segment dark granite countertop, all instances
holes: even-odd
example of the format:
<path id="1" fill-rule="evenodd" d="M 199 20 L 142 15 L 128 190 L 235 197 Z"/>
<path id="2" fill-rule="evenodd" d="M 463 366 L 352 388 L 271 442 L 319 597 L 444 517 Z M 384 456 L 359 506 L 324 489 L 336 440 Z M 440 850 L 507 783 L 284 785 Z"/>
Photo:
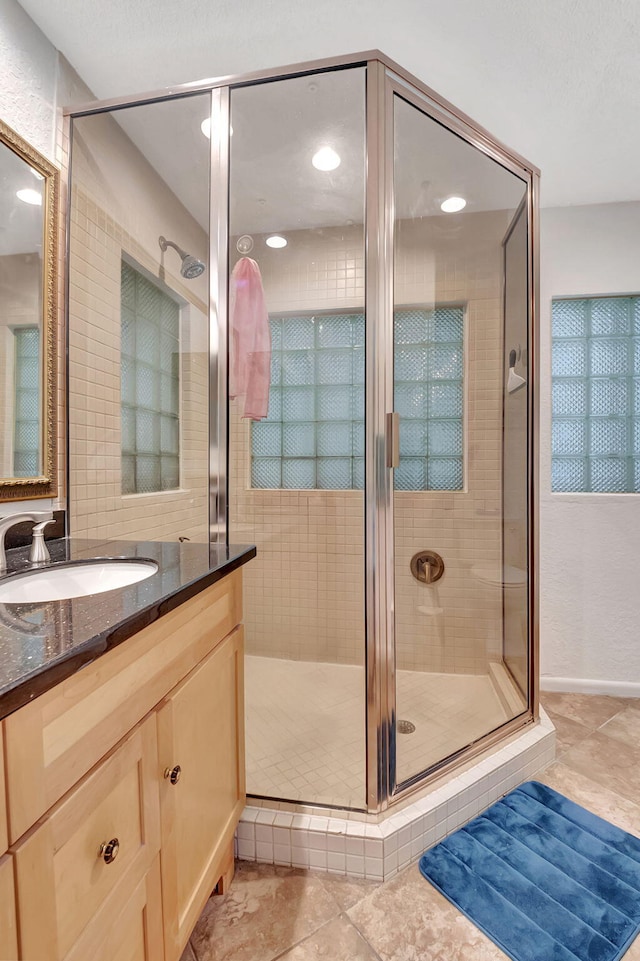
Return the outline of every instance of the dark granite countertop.
<path id="1" fill-rule="evenodd" d="M 0 604 L 0 720 L 73 673 L 256 556 L 255 546 L 220 546 L 187 542 L 90 541 L 73 538 L 46 541 L 53 563 L 99 557 L 149 558 L 158 562 L 158 572 L 131 586 L 73 599 L 29 604 Z M 7 551 L 9 575 L 28 568 L 28 548 Z"/>

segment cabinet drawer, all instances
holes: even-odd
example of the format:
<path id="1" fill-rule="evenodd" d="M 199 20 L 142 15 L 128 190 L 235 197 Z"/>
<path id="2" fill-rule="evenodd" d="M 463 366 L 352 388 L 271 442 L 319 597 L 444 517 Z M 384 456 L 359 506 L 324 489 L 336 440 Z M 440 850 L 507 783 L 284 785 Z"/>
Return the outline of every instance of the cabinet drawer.
<path id="1" fill-rule="evenodd" d="M 199 594 L 5 719 L 9 839 L 13 843 L 81 778 L 179 682 L 241 619 L 242 573 L 238 570 Z"/>
<path id="2" fill-rule="evenodd" d="M 0 958 L 4 961 L 15 961 L 18 957 L 16 912 L 14 891 L 13 858 L 9 855 L 0 858 Z"/>
<path id="3" fill-rule="evenodd" d="M 159 851 L 159 807 L 156 722 L 153 715 L 141 725 L 75 789 L 64 798 L 14 849 L 16 889 L 22 961 L 60 961 L 66 957 L 101 906 L 117 888 L 127 887 L 131 890 L 146 874 Z M 118 850 L 111 855 L 100 847 L 117 838 Z"/>
<path id="4" fill-rule="evenodd" d="M 113 896 L 108 900 L 89 927 L 84 931 L 79 940 L 63 961 L 163 961 L 164 956 L 162 934 L 161 897 L 159 858 L 156 858 L 150 870 L 144 878 L 132 887 L 124 885 L 115 891 Z"/>

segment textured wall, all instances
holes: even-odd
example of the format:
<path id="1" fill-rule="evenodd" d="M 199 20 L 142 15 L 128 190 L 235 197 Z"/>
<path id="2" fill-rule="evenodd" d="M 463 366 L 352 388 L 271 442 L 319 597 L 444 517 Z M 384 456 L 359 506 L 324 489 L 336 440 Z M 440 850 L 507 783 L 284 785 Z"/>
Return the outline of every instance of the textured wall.
<path id="1" fill-rule="evenodd" d="M 74 101 L 85 101 L 93 98 L 93 94 L 15 0 L 0 0 L 0 118 L 49 159 L 63 165 L 61 106 Z M 58 494 L 54 501 L 50 498 L 1 504 L 3 513 L 32 509 L 43 510 L 49 507 L 65 507 L 65 412 L 64 355 L 65 351 L 64 324 L 64 307 L 61 284 L 58 306 L 59 329 L 58 348 L 58 479 Z M 60 246 L 64 250 L 64 235 L 60 234 Z M 61 197 L 61 209 L 65 201 Z"/>
<path id="2" fill-rule="evenodd" d="M 0 118 L 51 160 L 55 158 L 55 122 L 57 66 L 58 54 L 56 49 L 28 16 L 15 0 L 0 0 Z"/>
<path id="3" fill-rule="evenodd" d="M 551 369 L 550 356 L 551 300 L 554 296 L 636 293 L 640 290 L 640 203 L 547 209 L 542 212 L 541 367 L 541 566 L 540 585 L 541 607 L 541 664 L 543 680 L 561 678 L 560 686 L 569 689 L 592 689 L 640 695 L 640 644 L 638 638 L 638 558 L 640 554 L 640 501 L 637 494 L 552 494 L 550 482 Z"/>

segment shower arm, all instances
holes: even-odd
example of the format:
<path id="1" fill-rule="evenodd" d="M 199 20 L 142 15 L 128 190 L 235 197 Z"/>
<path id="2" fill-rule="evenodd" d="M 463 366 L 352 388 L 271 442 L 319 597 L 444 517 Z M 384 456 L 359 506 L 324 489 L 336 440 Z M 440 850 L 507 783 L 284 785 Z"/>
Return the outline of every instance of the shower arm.
<path id="1" fill-rule="evenodd" d="M 165 252 L 168 247 L 172 247 L 179 253 L 180 257 L 184 260 L 188 256 L 187 252 L 178 246 L 175 242 L 168 240 L 161 235 L 158 242 L 161 250 Z"/>

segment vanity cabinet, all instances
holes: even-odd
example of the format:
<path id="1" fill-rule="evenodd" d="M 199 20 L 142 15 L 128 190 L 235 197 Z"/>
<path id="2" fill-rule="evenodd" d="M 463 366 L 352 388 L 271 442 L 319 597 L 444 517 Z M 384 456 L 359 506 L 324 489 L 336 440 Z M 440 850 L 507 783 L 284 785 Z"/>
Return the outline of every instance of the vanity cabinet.
<path id="1" fill-rule="evenodd" d="M 5 719 L 4 726 L 9 852 L 0 862 L 0 901 L 8 919 L 17 917 L 18 953 L 4 954 L 9 921 L 0 913 L 0 957 L 29 961 L 177 961 L 206 902 L 218 882 L 233 873 L 233 834 L 244 804 L 243 695 L 243 634 L 241 626 L 241 572 L 236 570 Z M 6 908 L 15 882 L 16 913 Z"/>
<path id="2" fill-rule="evenodd" d="M 0 728 L 0 957 L 5 953 L 8 958 L 17 957 L 17 926 L 15 904 L 13 857 L 7 853 L 7 825 L 6 821 L 3 740 L 2 730 Z"/>
<path id="3" fill-rule="evenodd" d="M 150 716 L 77 787 L 66 795 L 14 849 L 16 892 L 20 915 L 20 945 L 23 958 L 67 958 L 83 931 L 115 890 L 124 887 L 131 893 L 148 872 L 160 849 L 160 827 L 155 717 Z"/>
<path id="4" fill-rule="evenodd" d="M 15 901 L 13 866 L 13 860 L 10 854 L 0 857 L 0 936 L 1 952 L 0 956 L 9 959 L 18 958 L 17 935 L 17 923 Z"/>
<path id="5" fill-rule="evenodd" d="M 64 961 L 161 961 L 165 958 L 162 931 L 160 866 L 158 856 L 146 876 L 132 889 L 129 885 L 115 891 L 113 898 L 103 908 L 90 926 L 85 930 L 72 950 L 66 957 Z"/>
<path id="6" fill-rule="evenodd" d="M 243 809 L 245 796 L 243 733 L 243 657 L 242 628 L 238 628 L 217 647 L 164 701 L 158 711 L 159 763 L 164 773 L 161 789 L 162 841 L 162 883 L 167 953 L 169 957 L 179 957 L 212 888 L 233 866 L 229 863 L 235 828 Z"/>
<path id="7" fill-rule="evenodd" d="M 6 793 L 4 771 L 4 755 L 3 732 L 0 724 L 0 859 L 7 850 L 8 842 L 7 822 L 6 807 Z"/>
<path id="8" fill-rule="evenodd" d="M 5 719 L 9 840 L 14 842 L 115 745 L 241 621 L 242 588 L 241 571 L 236 571 L 161 618 Z"/>

